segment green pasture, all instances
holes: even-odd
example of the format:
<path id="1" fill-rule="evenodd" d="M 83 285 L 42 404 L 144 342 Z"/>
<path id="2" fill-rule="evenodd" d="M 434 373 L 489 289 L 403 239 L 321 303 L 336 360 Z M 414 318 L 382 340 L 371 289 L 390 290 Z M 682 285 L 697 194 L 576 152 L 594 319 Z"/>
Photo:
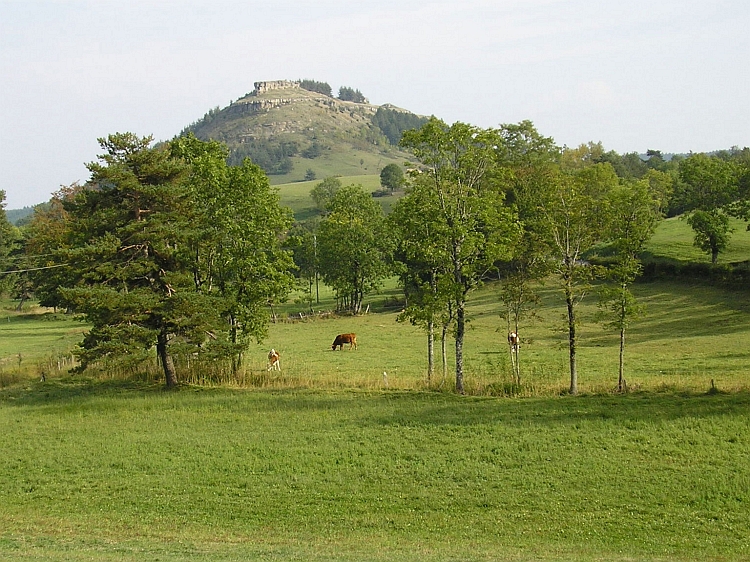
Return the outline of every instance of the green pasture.
<path id="1" fill-rule="evenodd" d="M 69 315 L 58 314 L 33 304 L 26 304 L 20 312 L 15 310 L 17 303 L 6 300 L 0 300 L 0 388 L 31 376 L 38 377 L 53 371 L 66 370 L 71 364 L 70 351 L 81 339 L 86 328 L 80 321 Z"/>
<path id="2" fill-rule="evenodd" d="M 581 321 L 578 356 L 580 397 L 568 396 L 568 360 L 562 296 L 552 280 L 538 288 L 542 303 L 534 316 L 521 322 L 521 386 L 511 383 L 505 321 L 496 283 L 489 283 L 471 297 L 465 346 L 466 396 L 454 395 L 452 367 L 444 379 L 439 367 L 431 382 L 426 380 L 426 335 L 421 328 L 396 321 L 402 303 L 394 279 L 365 301 L 370 313 L 355 317 L 330 314 L 335 305 L 331 291 L 321 285 L 321 301 L 310 306 L 301 291 L 278 306 L 266 340 L 249 348 L 243 370 L 235 377 L 215 373 L 208 365 L 179 363 L 183 386 L 166 392 L 156 366 L 131 374 L 69 375 L 63 361 L 86 327 L 68 316 L 30 306 L 17 314 L 11 302 L 3 302 L 0 332 L 0 560 L 108 560 L 515 561 L 721 561 L 750 560 L 750 294 L 697 282 L 659 281 L 635 284 L 634 291 L 647 310 L 628 330 L 626 356 L 627 394 L 617 394 L 618 336 L 595 321 L 598 309 L 593 291 L 578 308 Z M 664 221 L 653 248 L 676 259 L 691 259 L 692 238 L 684 222 Z M 737 228 L 726 261 L 748 259 L 747 233 Z M 332 352 L 331 342 L 341 332 L 357 332 L 359 349 Z M 266 371 L 266 353 L 271 346 L 281 352 L 281 372 Z"/>
<path id="3" fill-rule="evenodd" d="M 654 235 L 646 245 L 646 252 L 650 255 L 677 260 L 683 262 L 694 262 L 711 263 L 710 255 L 693 246 L 694 235 L 692 229 L 682 217 L 674 217 L 665 220 L 660 223 Z M 730 236 L 730 241 L 727 249 L 719 254 L 718 263 L 730 263 L 747 261 L 750 257 L 750 233 L 747 229 L 747 223 L 736 219 L 730 219 L 730 224 L 733 231 Z"/>
<path id="4" fill-rule="evenodd" d="M 622 560 L 750 560 L 750 394 L 662 392 L 501 400 L 430 392 L 184 389 L 174 392 L 128 383 L 66 378 L 0 391 L 0 560 L 336 560 L 357 561 Z"/>
<path id="5" fill-rule="evenodd" d="M 319 212 L 310 196 L 310 192 L 314 186 L 327 177 L 318 174 L 318 179 L 311 181 L 301 181 L 273 186 L 279 190 L 282 205 L 290 208 L 293 212 L 296 219 L 300 221 L 319 215 Z M 344 186 L 353 184 L 360 185 L 368 192 L 374 192 L 381 189 L 380 178 L 379 174 L 343 176 L 338 176 Z M 385 212 L 388 212 L 395 201 L 403 194 L 398 193 L 375 199 L 383 206 Z"/>
<path id="6" fill-rule="evenodd" d="M 318 182 L 328 176 L 341 175 L 348 177 L 364 177 L 369 176 L 378 177 L 382 169 L 387 165 L 391 163 L 403 164 L 404 159 L 400 158 L 397 151 L 387 147 L 383 150 L 373 151 L 373 145 L 368 144 L 364 150 L 353 148 L 351 144 L 345 143 L 334 147 L 330 150 L 324 150 L 320 157 L 313 159 L 308 159 L 298 156 L 292 158 L 293 168 L 288 174 L 280 175 L 272 175 L 268 177 L 272 184 L 284 184 L 303 181 L 307 170 L 311 168 L 315 173 Z"/>
<path id="7" fill-rule="evenodd" d="M 395 288 L 370 297 L 371 309 L 385 311 L 361 316 L 312 318 L 302 303 L 290 303 L 281 309 L 288 316 L 270 327 L 269 338 L 260 345 L 252 346 L 247 357 L 247 371 L 241 384 L 284 387 L 350 387 L 419 389 L 426 388 L 426 334 L 421 328 L 397 321 L 396 292 Z M 626 338 L 626 379 L 631 389 L 652 390 L 679 388 L 697 391 L 710 389 L 711 383 L 726 390 L 750 389 L 750 300 L 746 293 L 702 285 L 657 282 L 637 284 L 633 290 L 646 309 L 646 315 L 632 323 Z M 534 317 L 523 321 L 520 332 L 523 342 L 521 350 L 522 387 L 513 387 L 506 339 L 507 327 L 495 284 L 489 284 L 475 294 L 469 305 L 470 320 L 464 350 L 467 389 L 474 394 L 557 395 L 569 386 L 567 335 L 563 316 L 565 309 L 561 294 L 551 282 L 538 289 L 543 302 Z M 599 393 L 612 391 L 617 383 L 619 335 L 596 322 L 599 310 L 593 293 L 577 308 L 581 320 L 578 354 L 579 386 L 582 392 Z M 357 350 L 330 351 L 336 333 L 357 332 L 359 345 Z M 266 352 L 271 346 L 281 353 L 282 373 L 265 372 Z M 439 369 L 429 387 L 449 389 L 453 382 L 451 369 L 444 384 Z M 453 361 L 452 339 L 448 347 L 449 364 Z M 333 304 L 324 298 L 322 309 Z"/>

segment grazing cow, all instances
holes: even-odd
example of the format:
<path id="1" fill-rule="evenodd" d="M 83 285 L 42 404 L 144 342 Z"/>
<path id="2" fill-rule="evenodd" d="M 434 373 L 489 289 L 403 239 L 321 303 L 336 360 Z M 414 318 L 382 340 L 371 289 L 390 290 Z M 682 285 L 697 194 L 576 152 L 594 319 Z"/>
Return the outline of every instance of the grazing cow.
<path id="1" fill-rule="evenodd" d="M 511 331 L 508 336 L 508 341 L 510 346 L 513 351 L 517 351 L 519 347 L 520 341 L 518 335 L 515 331 Z"/>
<path id="2" fill-rule="evenodd" d="M 271 369 L 280 371 L 280 355 L 276 350 L 272 348 L 268 354 L 268 371 L 273 370 Z"/>
<path id="3" fill-rule="evenodd" d="M 354 348 L 355 350 L 357 347 L 356 333 L 348 333 L 346 334 L 341 334 L 337 335 L 332 345 L 332 350 L 336 350 L 337 346 L 343 351 L 343 345 L 347 343 L 350 344 L 350 349 Z"/>

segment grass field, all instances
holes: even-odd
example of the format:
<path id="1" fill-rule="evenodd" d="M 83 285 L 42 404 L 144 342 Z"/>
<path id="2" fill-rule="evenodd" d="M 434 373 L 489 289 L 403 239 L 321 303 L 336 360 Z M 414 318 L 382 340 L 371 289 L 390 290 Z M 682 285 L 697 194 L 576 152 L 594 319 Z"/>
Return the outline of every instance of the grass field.
<path id="1" fill-rule="evenodd" d="M 54 368 L 86 327 L 72 319 L 31 307 L 18 314 L 6 301 L 0 326 L 0 560 L 145 560 L 516 561 L 520 560 L 721 561 L 750 560 L 750 294 L 696 283 L 658 282 L 636 284 L 635 291 L 648 313 L 630 327 L 625 360 L 629 394 L 616 394 L 618 337 L 595 322 L 596 300 L 588 297 L 580 306 L 579 397 L 569 396 L 563 300 L 552 282 L 539 288 L 542 304 L 535 319 L 522 323 L 522 387 L 511 385 L 505 326 L 494 283 L 472 296 L 465 348 L 467 397 L 452 394 L 452 372 L 426 383 L 425 334 L 419 328 L 396 321 L 399 293 L 392 279 L 379 294 L 369 296 L 370 315 L 310 318 L 307 306 L 294 298 L 277 308 L 283 320 L 271 325 L 268 340 L 249 349 L 244 372 L 229 380 L 191 373 L 178 391 L 167 392 L 151 370 L 132 378 L 69 375 Z M 665 222 L 658 233 L 673 259 L 690 260 L 692 238 L 684 222 Z M 736 229 L 727 261 L 743 261 L 750 253 L 746 232 Z M 357 331 L 358 350 L 330 351 L 335 334 Z M 282 372 L 267 372 L 264 357 L 271 346 L 281 351 Z M 317 310 L 331 310 L 334 296 L 324 288 Z"/>
<path id="2" fill-rule="evenodd" d="M 308 219 L 319 214 L 310 195 L 311 191 L 315 185 L 325 178 L 321 177 L 313 181 L 303 181 L 277 185 L 273 187 L 278 188 L 281 199 L 281 204 L 292 209 L 296 220 L 300 221 Z M 381 189 L 380 178 L 379 174 L 369 175 L 340 176 L 339 178 L 343 186 L 354 184 L 363 186 L 364 190 L 371 193 Z M 376 199 L 387 212 L 402 193 L 380 197 Z"/>
<path id="3" fill-rule="evenodd" d="M 71 363 L 70 351 L 81 339 L 86 328 L 78 319 L 62 314 L 57 314 L 32 304 L 26 304 L 21 312 L 15 310 L 16 304 L 6 300 L 0 300 L 0 388 L 27 379 L 30 373 L 35 376 L 69 367 Z"/>
<path id="4" fill-rule="evenodd" d="M 750 559 L 750 426 L 748 393 L 716 394 L 663 392 L 572 398 L 490 399 L 421 392 L 184 390 L 172 393 L 120 382 L 109 383 L 80 380 L 54 382 L 0 392 L 0 558 L 11 560 L 731 560 Z"/>
<path id="5" fill-rule="evenodd" d="M 680 217 L 672 217 L 661 222 L 655 234 L 645 247 L 648 253 L 661 257 L 673 259 L 684 262 L 696 262 L 711 263 L 710 255 L 701 251 L 693 245 L 693 233 L 689 225 Z M 729 263 L 746 261 L 750 259 L 750 234 L 747 230 L 747 223 L 736 219 L 730 219 L 730 224 L 733 231 L 730 236 L 730 242 L 726 251 L 719 254 L 718 263 Z"/>

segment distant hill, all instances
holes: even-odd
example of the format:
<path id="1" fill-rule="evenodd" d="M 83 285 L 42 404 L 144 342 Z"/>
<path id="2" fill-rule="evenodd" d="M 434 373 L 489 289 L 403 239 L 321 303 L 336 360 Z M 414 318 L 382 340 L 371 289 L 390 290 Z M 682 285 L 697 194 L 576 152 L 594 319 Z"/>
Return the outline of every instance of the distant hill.
<path id="1" fill-rule="evenodd" d="M 34 211 L 33 207 L 26 206 L 20 209 L 7 209 L 5 210 L 7 220 L 12 224 L 18 226 L 24 222 L 24 220 L 30 218 Z"/>
<path id="2" fill-rule="evenodd" d="M 224 108 L 215 108 L 206 113 L 203 118 L 185 128 L 182 133 L 193 132 L 199 139 L 223 141 L 230 148 L 230 163 L 236 164 L 249 157 L 266 171 L 274 184 L 324 178 L 333 175 L 349 176 L 379 174 L 381 169 L 390 162 L 402 163 L 411 157 L 396 146 L 402 131 L 420 126 L 428 119 L 391 105 L 376 106 L 368 103 L 358 90 L 342 89 L 359 101 L 345 101 L 328 94 L 330 87 L 321 82 L 280 80 L 254 83 L 254 90 Z"/>

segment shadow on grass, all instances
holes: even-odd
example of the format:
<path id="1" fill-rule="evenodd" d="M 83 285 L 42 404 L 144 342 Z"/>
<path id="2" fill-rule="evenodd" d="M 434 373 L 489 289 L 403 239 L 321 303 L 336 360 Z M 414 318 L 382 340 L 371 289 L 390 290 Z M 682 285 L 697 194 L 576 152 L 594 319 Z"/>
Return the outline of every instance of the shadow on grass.
<path id="1" fill-rule="evenodd" d="M 656 423 L 685 418 L 705 419 L 723 416 L 745 415 L 750 409 L 750 391 L 726 393 L 715 389 L 702 393 L 687 392 L 672 388 L 656 391 L 644 391 L 622 395 L 591 395 L 511 399 L 480 397 L 464 397 L 448 393 L 403 391 L 385 391 L 273 389 L 242 390 L 183 386 L 168 392 L 163 385 L 117 380 L 101 380 L 70 377 L 53 381 L 33 383 L 0 390 L 0 406 L 24 407 L 85 404 L 92 400 L 102 398 L 120 400 L 127 404 L 129 399 L 170 394 L 183 397 L 187 408 L 210 409 L 220 402 L 222 409 L 235 410 L 239 413 L 257 412 L 304 412 L 317 411 L 340 412 L 343 417 L 363 426 L 447 426 L 466 427 L 490 425 L 557 427 L 572 426 L 583 428 L 587 423 L 610 423 L 618 427 L 641 423 Z"/>
<path id="2" fill-rule="evenodd" d="M 165 392 L 164 384 L 145 383 L 131 380 L 99 380 L 91 378 L 71 376 L 42 382 L 38 381 L 29 382 L 0 389 L 0 405 L 25 406 L 34 406 L 77 401 L 106 396 L 111 397 L 117 396 L 125 399 L 149 393 Z"/>
<path id="3" fill-rule="evenodd" d="M 490 424 L 557 426 L 564 425 L 576 426 L 590 422 L 610 421 L 617 425 L 642 422 L 655 423 L 683 418 L 694 418 L 703 419 L 728 415 L 745 415 L 750 409 L 750 392 L 745 391 L 729 393 L 714 390 L 703 393 L 690 393 L 671 389 L 662 391 L 648 391 L 622 395 L 603 395 L 569 396 L 542 398 L 506 399 L 443 397 L 422 400 L 424 407 L 399 408 L 397 413 L 391 416 L 377 416 L 370 421 L 387 425 L 415 425 L 466 426 Z"/>

